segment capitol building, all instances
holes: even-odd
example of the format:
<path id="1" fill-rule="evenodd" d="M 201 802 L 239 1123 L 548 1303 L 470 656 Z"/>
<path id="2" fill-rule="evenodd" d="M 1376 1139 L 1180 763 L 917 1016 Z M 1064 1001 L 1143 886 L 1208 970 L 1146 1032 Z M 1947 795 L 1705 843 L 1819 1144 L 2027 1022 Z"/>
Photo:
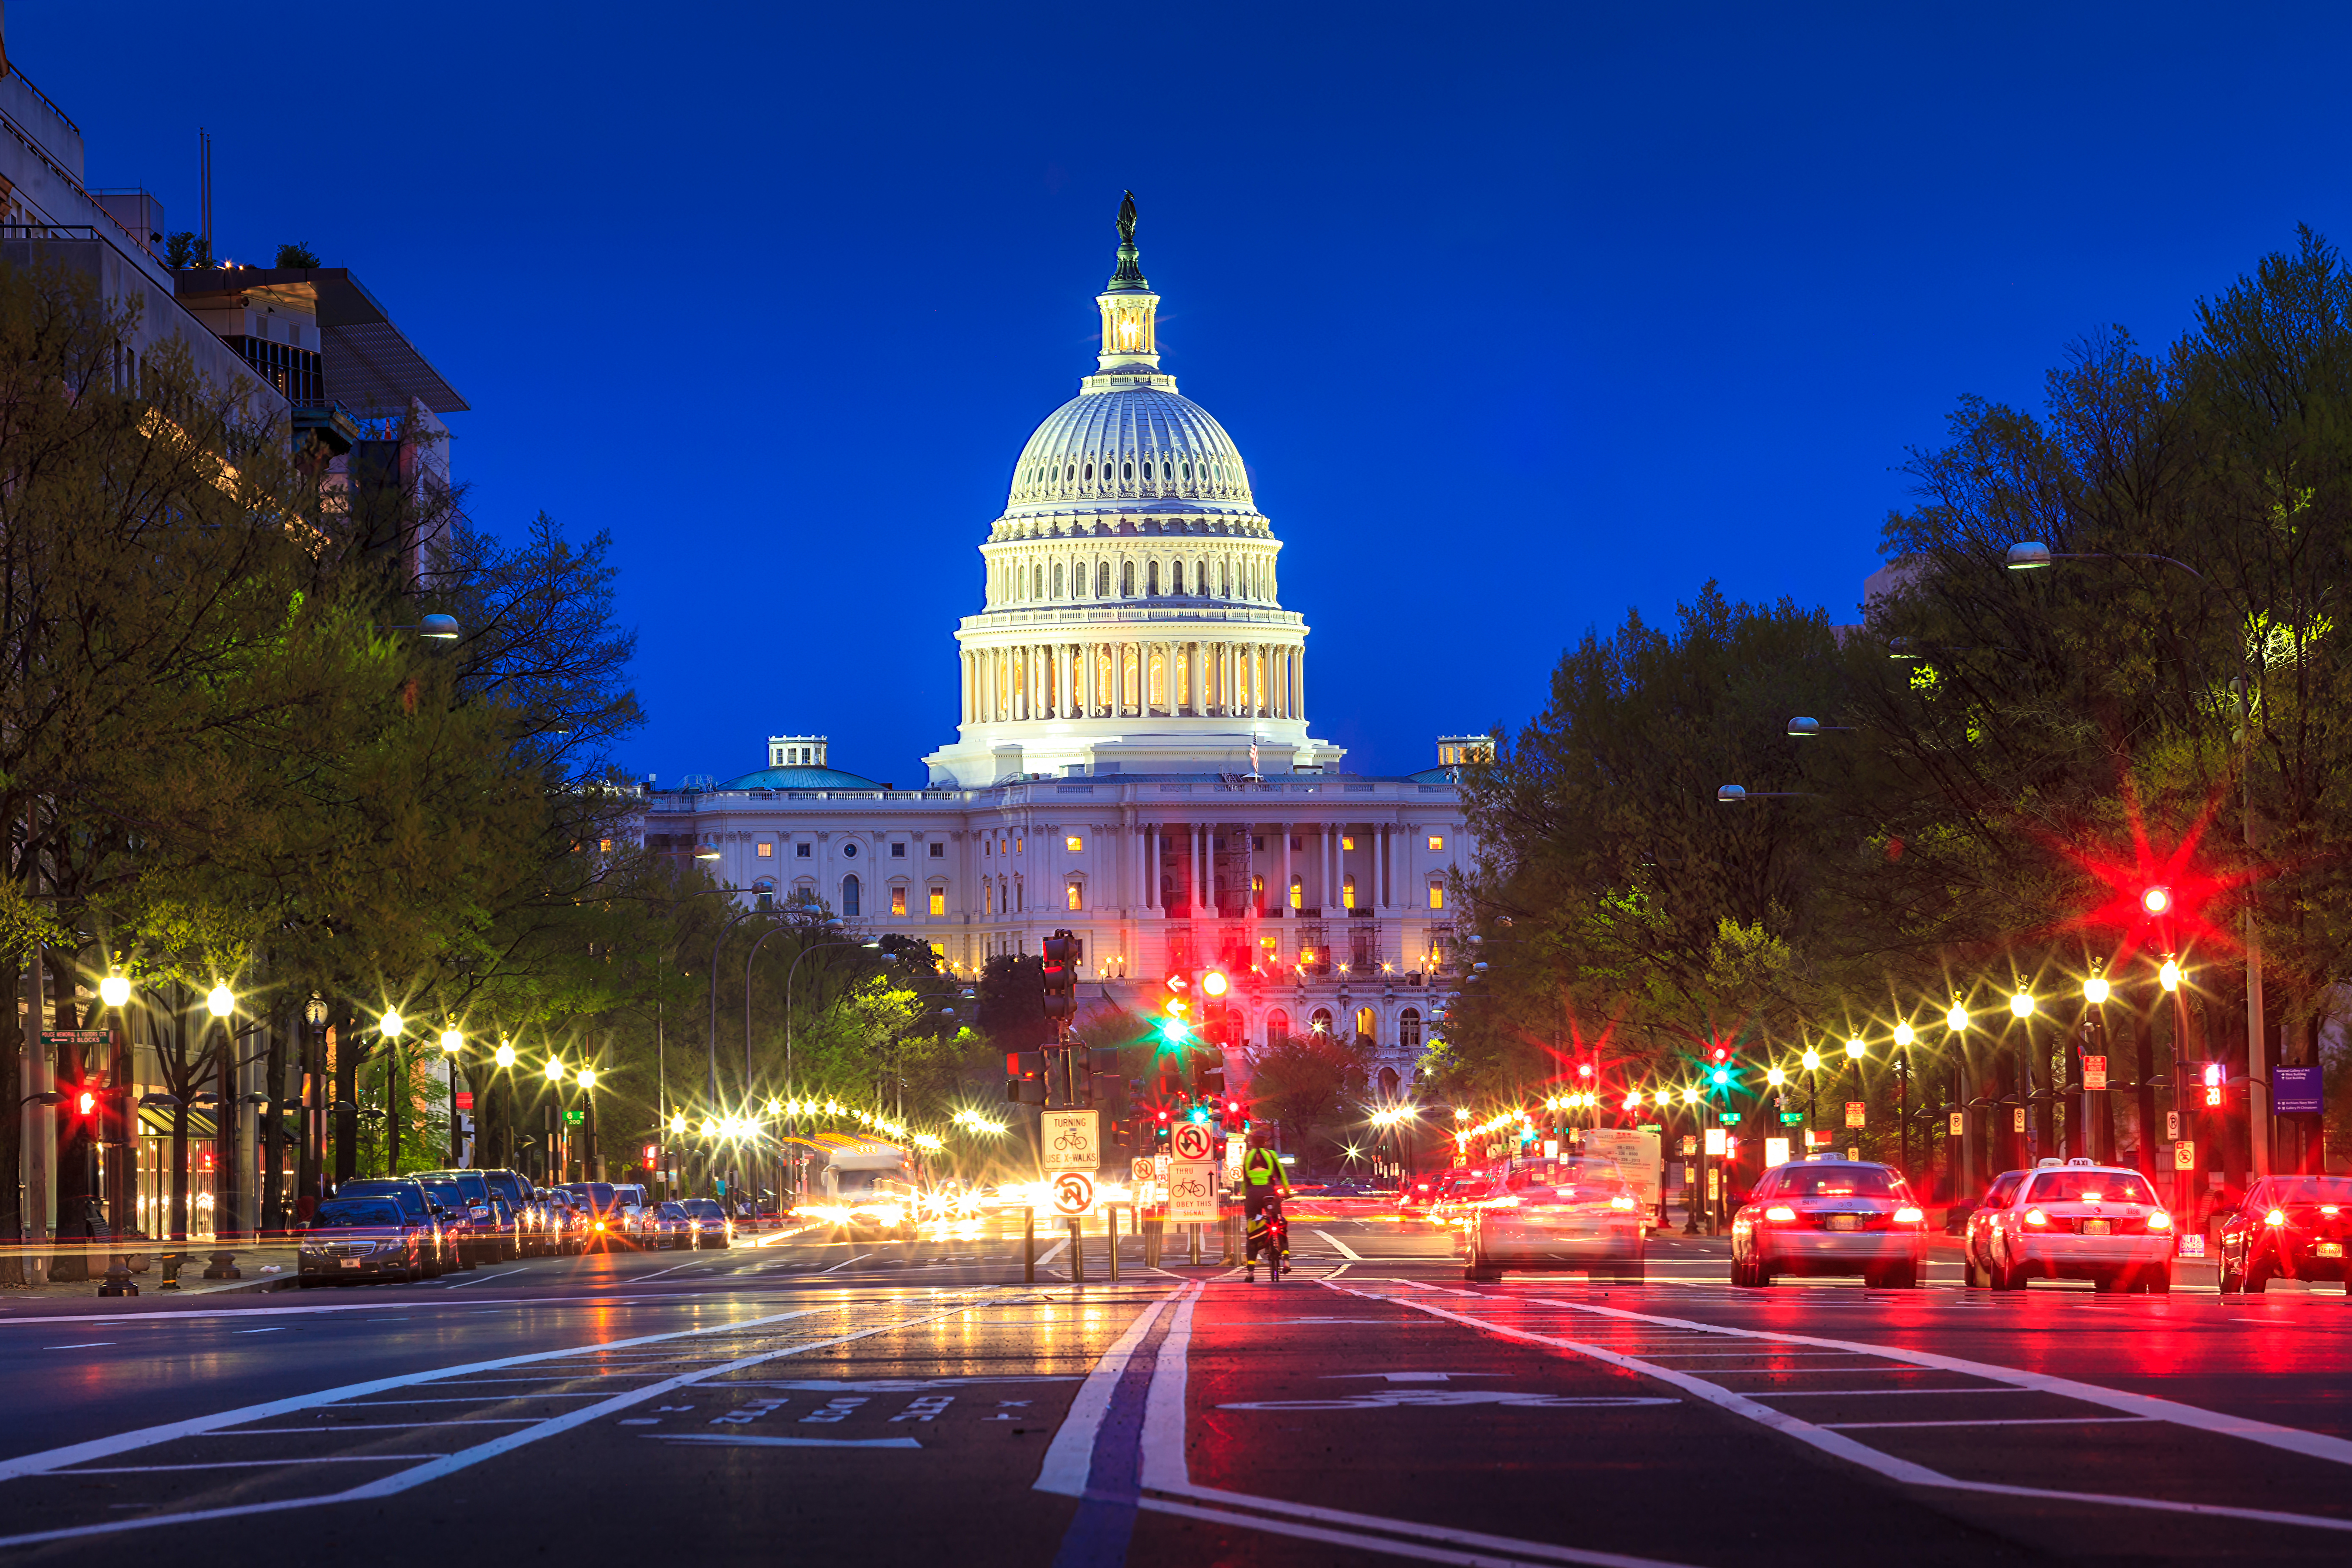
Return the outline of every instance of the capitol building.
<path id="1" fill-rule="evenodd" d="M 1248 1047 L 1310 1030 L 1361 1037 L 1386 1088 L 1408 1081 L 1457 962 L 1446 877 L 1474 858 L 1453 777 L 1485 738 L 1439 735 L 1431 768 L 1395 777 L 1346 773 L 1342 750 L 1309 732 L 1306 617 L 1279 601 L 1281 542 L 1254 502 L 1246 464 L 1227 431 L 1160 367 L 1154 293 L 1139 264 L 1131 200 L 1121 208 L 1117 270 L 1099 297 L 1101 351 L 1076 396 L 1044 418 L 1013 463 L 1006 504 L 982 542 L 982 605 L 956 629 L 955 738 L 928 756 L 925 787 L 899 790 L 835 766 L 824 735 L 772 735 L 762 769 L 649 793 L 645 825 L 649 848 L 696 857 L 749 902 L 821 901 L 851 928 L 927 940 L 956 973 L 974 975 L 992 954 L 1029 952 L 1057 927 L 1077 933 L 1083 972 L 1098 998 L 1148 1006 L 1139 991 L 1173 968 L 1220 961 L 1234 973 Z"/>

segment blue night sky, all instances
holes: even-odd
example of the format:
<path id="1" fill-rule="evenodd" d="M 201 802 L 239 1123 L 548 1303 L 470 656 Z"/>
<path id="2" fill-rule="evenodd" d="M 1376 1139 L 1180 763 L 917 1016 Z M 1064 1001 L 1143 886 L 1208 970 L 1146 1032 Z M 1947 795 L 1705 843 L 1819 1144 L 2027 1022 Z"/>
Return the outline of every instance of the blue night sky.
<path id="1" fill-rule="evenodd" d="M 758 767 L 770 731 L 828 731 L 835 764 L 908 784 L 954 729 L 954 622 L 979 605 L 981 542 L 1025 436 L 1088 372 L 1120 190 L 1135 189 L 1169 370 L 1234 435 L 1285 551 L 1284 601 L 1309 619 L 1309 719 L 1366 773 L 1428 766 L 1438 732 L 1525 721 L 1564 645 L 1633 608 L 1660 618 L 1712 576 L 1736 597 L 1792 596 L 1851 620 L 1908 446 L 1935 441 L 1960 395 L 2031 402 L 2074 338 L 2114 322 L 2157 344 L 2302 221 L 2349 244 L 2342 8 L 2135 5 L 1890 6 L 650 5 L 421 0 L 247 17 L 141 0 L 18 0 L 8 11 L 10 57 L 84 126 L 93 184 L 148 186 L 193 227 L 198 126 L 214 134 L 222 254 L 265 263 L 289 238 L 353 269 L 470 402 L 454 451 L 478 520 L 510 531 L 544 508 L 576 532 L 611 531 L 649 721 L 620 760 L 662 779 Z"/>

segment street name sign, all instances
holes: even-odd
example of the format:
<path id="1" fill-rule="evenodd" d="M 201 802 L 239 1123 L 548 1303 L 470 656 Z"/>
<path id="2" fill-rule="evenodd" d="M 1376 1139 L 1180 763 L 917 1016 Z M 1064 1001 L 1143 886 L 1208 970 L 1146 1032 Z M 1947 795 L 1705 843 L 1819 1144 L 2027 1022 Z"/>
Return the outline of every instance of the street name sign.
<path id="1" fill-rule="evenodd" d="M 1040 1135 L 1044 1169 L 1049 1173 L 1059 1172 L 1096 1172 L 1100 1165 L 1099 1111 L 1096 1110 L 1045 1110 L 1042 1113 Z"/>

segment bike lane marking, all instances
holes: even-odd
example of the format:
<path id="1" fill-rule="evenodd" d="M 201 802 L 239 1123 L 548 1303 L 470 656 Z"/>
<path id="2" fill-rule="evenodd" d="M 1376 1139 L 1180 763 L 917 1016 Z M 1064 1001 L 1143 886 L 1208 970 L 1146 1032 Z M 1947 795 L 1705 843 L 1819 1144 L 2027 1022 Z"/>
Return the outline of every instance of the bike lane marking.
<path id="1" fill-rule="evenodd" d="M 1144 1494 L 1136 1506 L 1147 1511 L 1433 1563 L 1497 1568 L 1538 1568 L 1543 1564 L 1566 1563 L 1584 1568 L 1679 1568 L 1666 1560 L 1567 1547 L 1546 1542 L 1303 1503 L 1192 1483 L 1186 1452 L 1191 1388 L 1190 1354 L 1196 1310 L 1204 1293 L 1197 1289 L 1181 1300 L 1155 1355 L 1140 1436 L 1139 1479 Z"/>
<path id="2" fill-rule="evenodd" d="M 1349 1294 L 1395 1300 L 1398 1305 L 1502 1337 L 1538 1344 L 1626 1369 L 1685 1390 L 1702 1400 L 1901 1485 L 1993 1496 L 2079 1503 L 2352 1532 L 2352 1519 L 2109 1493 L 2030 1487 L 1958 1478 L 1874 1447 L 1757 1401 L 1757 1397 L 1788 1397 L 1763 1391 L 1754 1398 L 1695 1375 L 1601 1345 L 1540 1333 L 1444 1308 L 1416 1299 L 1387 1298 L 1334 1284 L 1326 1288 Z M 1486 1296 L 1484 1300 L 1557 1308 L 1631 1322 L 1760 1341 L 1799 1343 L 1910 1362 L 1924 1368 L 2000 1381 L 2015 1391 L 2051 1393 L 2138 1413 L 2167 1408 L 2193 1414 L 2227 1426 L 2192 1420 L 2176 1423 L 2263 1441 L 2246 1427 L 2268 1427 L 2151 1398 L 1928 1352 L 1902 1352 L 1815 1337 L 1730 1328 L 1606 1307 L 1547 1299 Z M 2336 1445 L 2344 1440 L 2271 1426 L 2273 1433 Z M 1994 1391 L 1964 1388 L 1910 1391 L 1925 1395 Z M 2104 1397 L 2091 1400 L 2069 1392 L 2075 1387 Z"/>

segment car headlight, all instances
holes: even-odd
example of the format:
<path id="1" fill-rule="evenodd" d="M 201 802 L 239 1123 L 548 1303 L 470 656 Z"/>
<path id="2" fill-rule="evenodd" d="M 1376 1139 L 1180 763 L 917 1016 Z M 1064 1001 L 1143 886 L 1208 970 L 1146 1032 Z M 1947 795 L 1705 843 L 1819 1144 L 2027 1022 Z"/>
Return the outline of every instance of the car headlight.
<path id="1" fill-rule="evenodd" d="M 2273 1227 L 2284 1226 L 2287 1222 L 2287 1216 L 2282 1209 L 2273 1207 L 2265 1214 L 2265 1224 Z"/>

